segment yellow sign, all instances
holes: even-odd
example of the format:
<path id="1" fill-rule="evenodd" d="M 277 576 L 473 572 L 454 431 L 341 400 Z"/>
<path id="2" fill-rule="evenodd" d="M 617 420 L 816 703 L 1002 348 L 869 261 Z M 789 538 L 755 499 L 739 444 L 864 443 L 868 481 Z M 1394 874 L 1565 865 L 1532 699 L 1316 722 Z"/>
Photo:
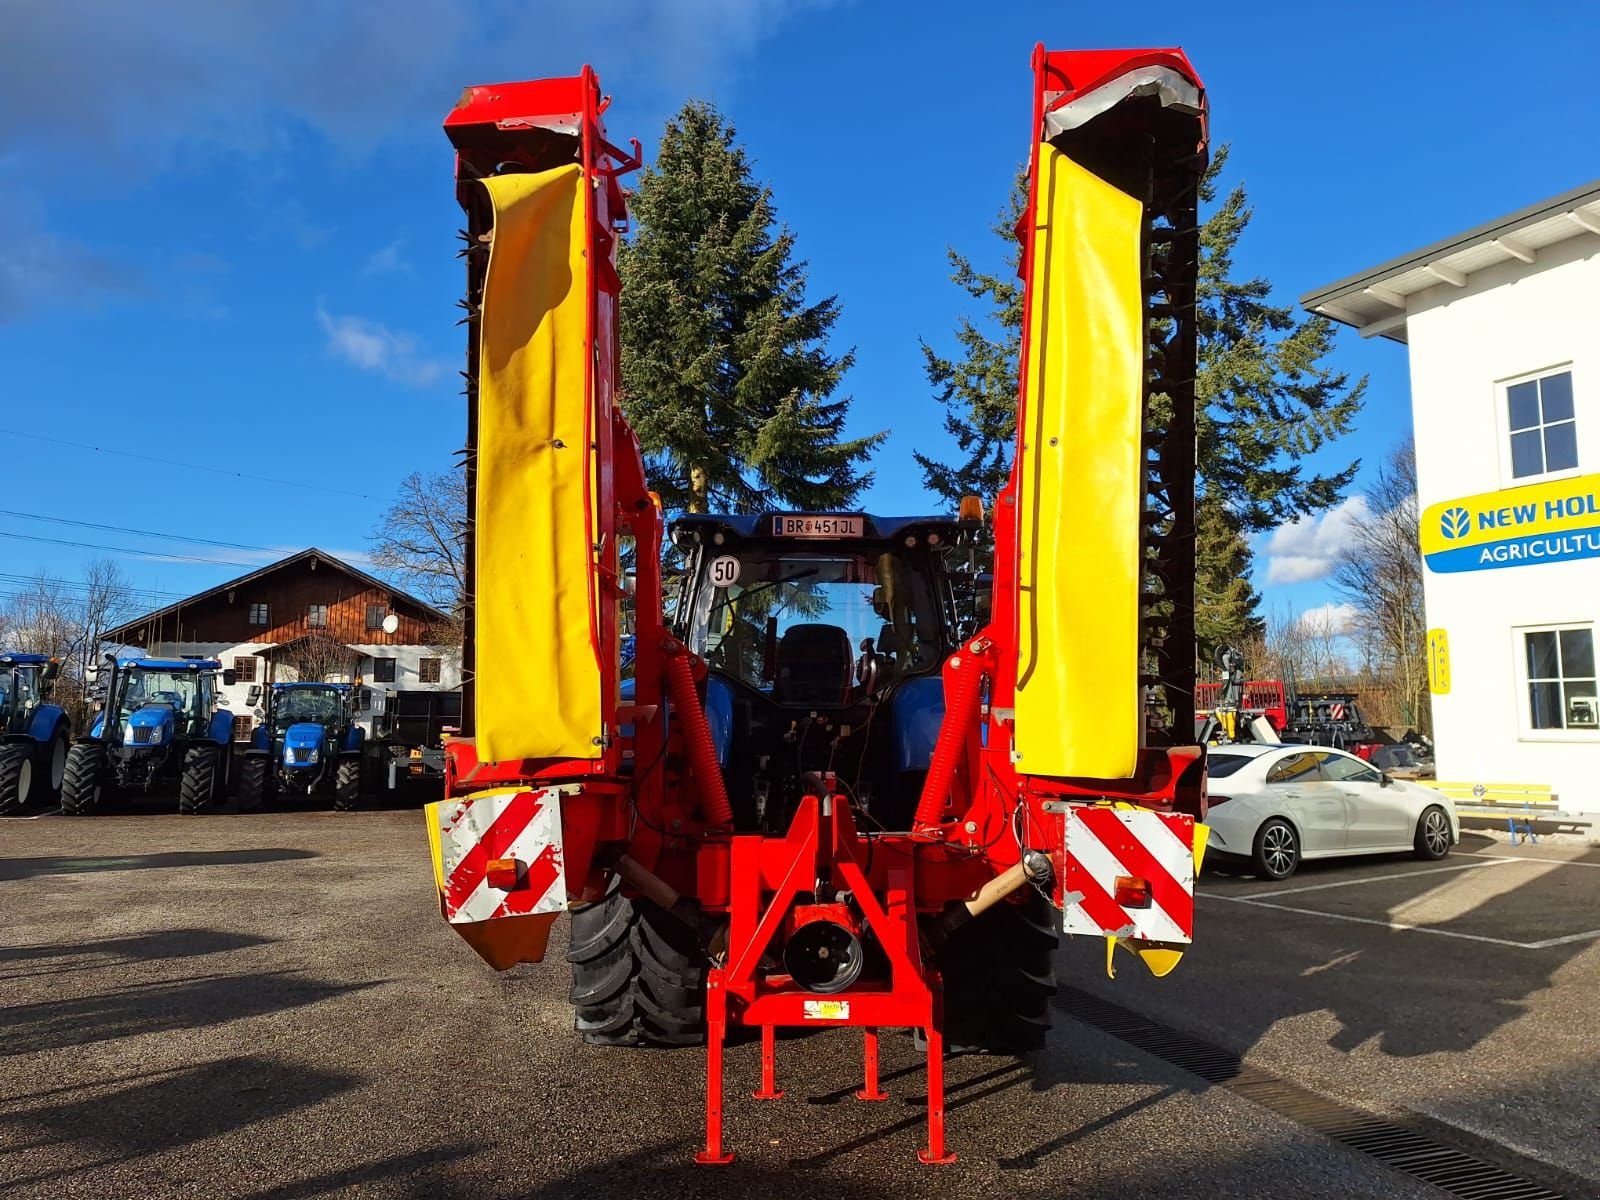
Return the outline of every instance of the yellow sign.
<path id="1" fill-rule="evenodd" d="M 1430 692 L 1435 695 L 1444 695 L 1450 693 L 1450 669 L 1448 635 L 1445 629 L 1432 629 L 1427 632 L 1427 666 Z"/>
<path id="2" fill-rule="evenodd" d="M 1444 574 L 1600 557 L 1600 475 L 1592 474 L 1554 482 L 1534 484 L 1433 504 L 1422 515 L 1420 525 L 1421 549 L 1428 568 Z"/>

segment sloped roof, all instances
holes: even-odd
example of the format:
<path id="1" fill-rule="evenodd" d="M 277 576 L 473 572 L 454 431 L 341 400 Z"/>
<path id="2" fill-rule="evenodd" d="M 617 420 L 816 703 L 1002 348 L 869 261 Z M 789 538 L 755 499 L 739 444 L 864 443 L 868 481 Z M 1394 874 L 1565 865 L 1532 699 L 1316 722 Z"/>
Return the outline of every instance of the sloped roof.
<path id="1" fill-rule="evenodd" d="M 107 631 L 103 636 L 106 641 L 121 641 L 121 636 L 144 624 L 157 622 L 179 611 L 222 593 L 260 580 L 282 570 L 311 559 L 330 565 L 366 586 L 387 591 L 394 597 L 415 607 L 431 618 L 442 623 L 448 620 L 447 615 L 433 606 L 385 581 L 363 571 L 337 557 L 314 547 L 305 550 L 162 608 L 144 614 Z"/>
<path id="2" fill-rule="evenodd" d="M 1534 264 L 1541 249 L 1572 238 L 1600 236 L 1600 180 L 1596 180 L 1306 293 L 1299 302 L 1306 310 L 1355 327 L 1364 337 L 1381 336 L 1405 343 L 1409 296 L 1445 284 L 1465 288 L 1468 276 L 1477 271 L 1511 261 Z"/>

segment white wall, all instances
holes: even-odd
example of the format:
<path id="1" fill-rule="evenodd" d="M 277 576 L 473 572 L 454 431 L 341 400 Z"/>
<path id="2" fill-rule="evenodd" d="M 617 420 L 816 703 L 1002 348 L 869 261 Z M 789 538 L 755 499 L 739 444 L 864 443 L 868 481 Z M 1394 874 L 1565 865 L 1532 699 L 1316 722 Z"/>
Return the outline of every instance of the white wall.
<path id="1" fill-rule="evenodd" d="M 1579 475 L 1600 473 L 1600 237 L 1582 236 L 1541 250 L 1536 264 L 1509 263 L 1472 274 L 1464 288 L 1441 285 L 1412 299 L 1407 322 L 1418 468 L 1419 507 L 1510 487 L 1501 381 L 1528 373 L 1571 367 L 1577 424 Z M 1527 690 L 1522 680 L 1519 626 L 1600 621 L 1600 558 L 1447 574 L 1424 571 L 1429 626 L 1446 629 L 1450 641 L 1451 691 L 1433 699 L 1439 778 L 1455 781 L 1550 784 L 1569 811 L 1600 811 L 1600 732 L 1536 731 L 1529 728 Z"/>

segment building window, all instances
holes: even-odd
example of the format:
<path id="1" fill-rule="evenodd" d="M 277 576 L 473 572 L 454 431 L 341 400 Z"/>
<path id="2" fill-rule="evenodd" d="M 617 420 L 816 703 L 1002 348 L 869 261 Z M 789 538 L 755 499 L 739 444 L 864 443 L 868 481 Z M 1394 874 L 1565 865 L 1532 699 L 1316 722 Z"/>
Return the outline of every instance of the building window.
<path id="1" fill-rule="evenodd" d="M 232 740 L 236 742 L 246 742 L 250 740 L 253 730 L 254 721 L 252 717 L 235 715 L 233 722 Z"/>
<path id="2" fill-rule="evenodd" d="M 269 622 L 269 605 L 263 602 L 249 604 L 249 625 L 257 627 L 266 627 Z"/>
<path id="3" fill-rule="evenodd" d="M 1505 392 L 1513 479 L 1523 479 L 1576 469 L 1578 464 L 1574 403 L 1571 371 L 1563 371 L 1507 385 Z"/>
<path id="4" fill-rule="evenodd" d="M 419 659 L 418 668 L 419 683 L 439 683 L 441 678 L 441 659 L 437 657 L 425 657 Z"/>
<path id="5" fill-rule="evenodd" d="M 312 604 L 307 607 L 306 623 L 309 628 L 325 628 L 328 623 L 328 605 Z"/>
<path id="6" fill-rule="evenodd" d="M 1600 730 L 1600 700 L 1597 695 L 1593 626 L 1523 631 L 1526 660 L 1530 725 L 1533 730 Z"/>
<path id="7" fill-rule="evenodd" d="M 254 683 L 257 679 L 257 659 L 253 655 L 233 658 L 233 669 L 235 673 L 235 679 L 237 683 Z"/>
<path id="8" fill-rule="evenodd" d="M 393 683 L 396 679 L 396 660 L 392 658 L 373 658 L 374 665 L 373 680 L 377 683 Z"/>
<path id="9" fill-rule="evenodd" d="M 365 628 L 369 631 L 382 630 L 387 607 L 381 604 L 367 604 L 366 609 Z"/>

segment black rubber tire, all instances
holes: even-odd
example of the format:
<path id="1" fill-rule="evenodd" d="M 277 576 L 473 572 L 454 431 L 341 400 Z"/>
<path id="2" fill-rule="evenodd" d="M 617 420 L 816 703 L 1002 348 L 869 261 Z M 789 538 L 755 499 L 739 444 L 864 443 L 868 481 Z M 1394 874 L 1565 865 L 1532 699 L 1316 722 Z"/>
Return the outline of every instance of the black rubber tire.
<path id="1" fill-rule="evenodd" d="M 70 738 L 66 728 L 60 728 L 52 740 L 42 748 L 35 765 L 35 798 L 48 803 L 58 803 L 65 776 L 65 759 L 70 750 Z M 58 750 L 62 760 L 62 774 L 59 780 L 54 777 L 54 766 Z"/>
<path id="2" fill-rule="evenodd" d="M 265 804 L 268 787 L 268 780 L 271 764 L 269 756 L 260 752 L 244 756 L 240 768 L 236 796 L 236 806 L 241 813 L 259 811 Z"/>
<path id="3" fill-rule="evenodd" d="M 1056 993 L 1055 954 L 1059 943 L 1057 910 L 1031 886 L 1021 903 L 1003 902 L 955 930 L 936 958 L 944 986 L 944 1035 L 950 1052 L 1020 1054 L 1042 1048 L 1052 1023 L 1051 997 Z"/>
<path id="4" fill-rule="evenodd" d="M 221 765 L 221 752 L 219 747 L 208 745 L 194 746 L 186 752 L 180 786 L 178 810 L 180 814 L 195 815 L 209 810 L 218 792 L 218 776 Z"/>
<path id="5" fill-rule="evenodd" d="M 1438 805 L 1429 805 L 1420 816 L 1414 839 L 1413 856 L 1423 861 L 1440 861 L 1449 854 L 1451 848 L 1449 818 L 1444 809 Z"/>
<path id="6" fill-rule="evenodd" d="M 1253 845 L 1252 856 L 1253 868 L 1258 877 L 1272 881 L 1280 881 L 1292 876 L 1302 860 L 1298 833 L 1289 822 L 1281 818 L 1271 818 L 1258 829 Z"/>
<path id="7" fill-rule="evenodd" d="M 693 931 L 676 917 L 646 899 L 628 899 L 615 890 L 602 901 L 573 910 L 568 960 L 573 974 L 569 998 L 576 1011 L 575 1027 L 586 1043 L 601 1045 L 694 1046 L 705 1040 L 705 1011 L 706 959 Z"/>
<path id="8" fill-rule="evenodd" d="M 22 810 L 24 799 L 21 793 L 22 777 L 25 767 L 31 767 L 32 746 L 22 743 L 0 744 L 0 816 L 16 814 Z M 36 782 L 29 790 L 37 790 Z"/>
<path id="9" fill-rule="evenodd" d="M 68 752 L 61 795 L 61 806 L 64 815 L 85 816 L 96 814 L 105 798 L 106 748 L 102 742 L 85 741 L 73 744 Z"/>
<path id="10" fill-rule="evenodd" d="M 344 812 L 353 811 L 359 804 L 361 789 L 361 759 L 357 756 L 341 757 L 337 767 L 335 786 L 334 810 Z"/>

